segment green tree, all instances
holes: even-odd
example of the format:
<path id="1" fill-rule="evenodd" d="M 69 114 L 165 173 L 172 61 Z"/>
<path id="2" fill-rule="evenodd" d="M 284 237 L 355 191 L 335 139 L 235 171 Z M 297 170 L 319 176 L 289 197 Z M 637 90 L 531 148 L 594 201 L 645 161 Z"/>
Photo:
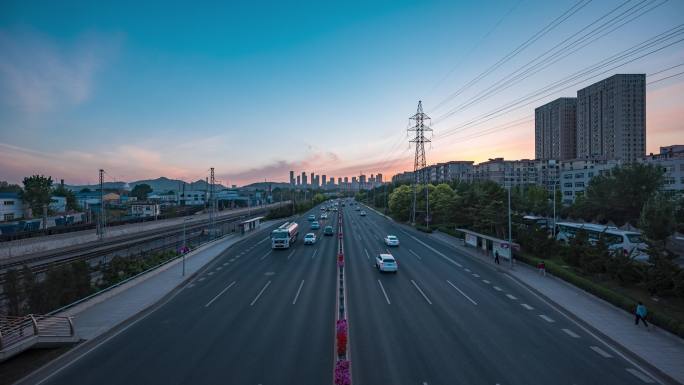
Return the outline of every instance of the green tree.
<path id="1" fill-rule="evenodd" d="M 132 196 L 136 197 L 137 199 L 142 201 L 147 199 L 148 195 L 152 192 L 152 188 L 147 184 L 137 184 L 132 190 L 130 194 Z"/>
<path id="2" fill-rule="evenodd" d="M 20 279 L 21 285 L 21 291 L 25 299 L 23 312 L 24 314 L 33 313 L 40 313 L 40 309 L 44 307 L 45 296 L 44 295 L 43 286 L 37 282 L 35 275 L 31 269 L 28 266 L 24 265 L 21 271 Z"/>
<path id="3" fill-rule="evenodd" d="M 408 221 L 410 218 L 410 213 L 413 193 L 411 187 L 407 185 L 403 185 L 393 190 L 389 197 L 389 209 L 392 216 L 399 221 Z"/>
<path id="4" fill-rule="evenodd" d="M 3 294 L 5 295 L 7 316 L 17 316 L 21 315 L 21 311 L 22 297 L 18 271 L 9 268 L 5 275 L 5 280 L 3 284 Z"/>
<path id="5" fill-rule="evenodd" d="M 442 183 L 436 186 L 431 192 L 429 197 L 433 224 L 443 224 L 452 222 L 452 216 L 454 200 L 454 193 L 452 188 L 447 184 Z"/>
<path id="6" fill-rule="evenodd" d="M 15 184 L 11 184 L 5 181 L 0 181 L 0 192 L 8 192 L 21 193 L 22 190 L 21 186 Z"/>
<path id="7" fill-rule="evenodd" d="M 648 250 L 649 256 L 649 263 L 646 269 L 644 277 L 644 284 L 650 295 L 653 296 L 657 295 L 664 296 L 675 294 L 676 287 L 675 280 L 680 270 L 677 264 L 673 263 L 673 256 L 668 253 L 663 247 L 655 243 L 651 243 Z"/>
<path id="8" fill-rule="evenodd" d="M 648 239 L 654 242 L 660 242 L 664 248 L 667 238 L 676 230 L 675 213 L 675 206 L 673 201 L 663 193 L 657 193 L 645 203 L 641 212 L 639 223 L 640 228 Z"/>
<path id="9" fill-rule="evenodd" d="M 22 200 L 30 207 L 34 216 L 42 214 L 44 206 L 50 204 L 50 196 L 53 182 L 51 177 L 46 177 L 42 175 L 32 175 L 34 176 L 24 178 L 23 183 L 24 187 L 21 196 Z"/>
<path id="10" fill-rule="evenodd" d="M 56 196 L 65 197 L 66 199 L 66 210 L 78 210 L 77 200 L 76 202 L 76 196 L 73 192 L 62 185 L 58 185 L 57 187 L 52 190 L 52 195 Z"/>

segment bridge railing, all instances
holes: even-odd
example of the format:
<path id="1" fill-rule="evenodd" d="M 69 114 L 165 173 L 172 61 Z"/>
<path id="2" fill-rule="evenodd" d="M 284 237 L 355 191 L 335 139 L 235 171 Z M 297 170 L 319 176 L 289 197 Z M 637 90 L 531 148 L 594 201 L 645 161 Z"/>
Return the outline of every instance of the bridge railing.
<path id="1" fill-rule="evenodd" d="M 31 314 L 24 316 L 0 316 L 0 351 L 8 349 L 15 345 L 31 339 L 35 337 L 44 337 L 71 338 L 75 336 L 75 331 L 71 317 L 36 315 Z"/>

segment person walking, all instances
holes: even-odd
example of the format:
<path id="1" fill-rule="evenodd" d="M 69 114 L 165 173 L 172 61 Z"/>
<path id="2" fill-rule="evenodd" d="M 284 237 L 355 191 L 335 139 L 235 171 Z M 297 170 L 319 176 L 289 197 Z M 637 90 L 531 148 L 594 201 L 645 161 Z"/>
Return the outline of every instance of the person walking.
<path id="1" fill-rule="evenodd" d="M 635 312 L 635 325 L 639 325 L 640 319 L 648 330 L 648 324 L 646 321 L 647 312 L 648 312 L 646 307 L 643 303 L 639 301 Z"/>
<path id="2" fill-rule="evenodd" d="M 495 251 L 494 256 L 495 256 L 494 260 L 496 264 L 500 264 L 500 261 L 498 251 Z"/>
<path id="3" fill-rule="evenodd" d="M 540 261 L 538 264 L 538 270 L 540 274 L 541 275 L 546 276 L 545 262 L 544 261 Z"/>

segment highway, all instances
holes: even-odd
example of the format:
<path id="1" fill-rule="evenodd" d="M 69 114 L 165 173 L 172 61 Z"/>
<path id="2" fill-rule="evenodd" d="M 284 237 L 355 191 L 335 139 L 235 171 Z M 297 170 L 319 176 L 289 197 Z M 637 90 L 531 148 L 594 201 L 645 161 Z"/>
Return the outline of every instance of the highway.
<path id="1" fill-rule="evenodd" d="M 415 230 L 395 223 L 370 210 L 364 218 L 352 207 L 344 207 L 344 239 L 353 383 L 361 385 L 398 384 L 428 385 L 445 384 L 642 384 L 650 382 L 635 366 L 507 276 L 505 270 L 473 260 Z M 86 350 L 74 361 L 45 377 L 43 384 L 328 384 L 332 383 L 335 306 L 335 254 L 337 237 L 320 237 L 315 245 L 305 246 L 301 240 L 310 227 L 304 214 L 300 220 L 300 241 L 290 250 L 272 250 L 266 233 L 244 241 L 227 250 L 165 304 L 92 350 Z M 398 235 L 402 245 L 390 250 L 400 265 L 398 274 L 381 274 L 372 266 L 375 255 L 386 250 L 382 238 L 388 234 Z M 335 214 L 326 223 L 336 224 Z"/>

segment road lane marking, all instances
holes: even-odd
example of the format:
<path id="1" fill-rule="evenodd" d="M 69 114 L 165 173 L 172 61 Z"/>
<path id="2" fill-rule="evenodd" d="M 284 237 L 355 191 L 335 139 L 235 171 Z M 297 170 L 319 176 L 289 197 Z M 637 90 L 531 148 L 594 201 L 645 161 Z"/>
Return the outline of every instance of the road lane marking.
<path id="1" fill-rule="evenodd" d="M 219 271 L 223 268 L 220 266 L 219 266 L 215 269 L 218 271 Z"/>
<path id="2" fill-rule="evenodd" d="M 569 329 L 564 328 L 561 330 L 570 336 L 574 338 L 580 338 L 580 336 Z"/>
<path id="3" fill-rule="evenodd" d="M 312 257 L 310 258 L 314 259 L 316 257 L 318 250 L 319 249 L 315 249 L 313 255 L 312 253 Z"/>
<path id="4" fill-rule="evenodd" d="M 411 280 L 411 282 L 414 286 L 417 289 L 427 302 L 428 303 L 431 305 L 432 303 L 423 291 L 416 283 L 414 280 Z"/>
<path id="5" fill-rule="evenodd" d="M 483 279 L 482 282 L 486 284 L 490 284 L 491 282 L 487 280 Z"/>
<path id="6" fill-rule="evenodd" d="M 424 242 L 423 242 L 416 237 L 402 230 L 401 231 L 403 232 L 407 235 L 412 238 L 416 241 L 424 246 L 451 263 L 459 267 L 463 267 L 463 265 L 462 265 L 451 258 L 440 252 Z"/>
<path id="7" fill-rule="evenodd" d="M 226 266 L 230 264 L 230 262 L 226 262 L 222 264 L 224 265 L 222 266 Z"/>
<path id="8" fill-rule="evenodd" d="M 367 250 L 367 249 L 364 248 L 365 253 L 367 256 L 368 261 L 370 258 L 369 254 Z"/>
<path id="9" fill-rule="evenodd" d="M 422 260 L 422 259 L 418 254 L 413 251 L 414 250 L 409 249 L 410 254 L 411 253 L 420 260 Z"/>
<path id="10" fill-rule="evenodd" d="M 548 322 L 551 323 L 555 322 L 554 320 L 547 316 L 542 314 L 540 314 L 539 317 Z"/>
<path id="11" fill-rule="evenodd" d="M 605 358 L 611 358 L 614 357 L 599 347 L 597 346 L 590 346 L 591 349 L 600 355 Z"/>
<path id="12" fill-rule="evenodd" d="M 493 287 L 493 288 L 498 291 L 502 291 L 502 289 L 500 287 L 496 286 Z"/>
<path id="13" fill-rule="evenodd" d="M 230 259 L 229 262 L 234 262 L 236 258 L 234 257 Z"/>
<path id="14" fill-rule="evenodd" d="M 287 256 L 287 260 L 291 260 L 290 259 L 293 255 L 295 252 L 295 250 L 294 250 Z"/>
<path id="15" fill-rule="evenodd" d="M 187 285 L 186 288 L 191 288 L 195 286 L 195 284 L 193 283 L 191 283 Z"/>
<path id="16" fill-rule="evenodd" d="M 479 274 L 473 273 L 473 275 L 472 273 L 473 277 L 478 278 L 481 276 Z"/>
<path id="17" fill-rule="evenodd" d="M 212 272 L 208 272 L 207 275 L 210 276 L 214 274 L 213 270 Z"/>
<path id="18" fill-rule="evenodd" d="M 654 383 L 653 379 L 643 373 L 642 372 L 632 368 L 626 368 L 627 371 L 644 382 L 645 383 Z"/>
<path id="19" fill-rule="evenodd" d="M 514 296 L 510 294 L 506 294 L 507 297 L 512 300 L 516 300 L 518 299 Z"/>
<path id="20" fill-rule="evenodd" d="M 253 306 L 263 293 L 269 286 L 271 283 L 270 279 L 265 285 L 254 299 L 250 304 L 250 306 Z"/>
<path id="21" fill-rule="evenodd" d="M 464 269 L 464 270 L 469 273 L 471 272 L 471 270 L 467 268 Z"/>
<path id="22" fill-rule="evenodd" d="M 260 260 L 264 260 L 267 257 L 272 253 L 272 250 L 269 250 L 265 255 L 260 258 Z"/>
<path id="23" fill-rule="evenodd" d="M 204 281 L 206 278 L 204 277 L 200 277 L 198 280 L 198 282 Z"/>
<path id="24" fill-rule="evenodd" d="M 208 307 L 215 301 L 223 294 L 229 289 L 237 282 L 235 281 L 234 281 L 230 284 L 220 292 L 211 300 L 205 305 L 205 308 Z"/>
<path id="25" fill-rule="evenodd" d="M 387 303 L 390 304 L 391 304 L 390 300 L 384 288 L 384 287 L 379 279 L 377 280 L 381 289 L 383 293 Z"/>
<path id="26" fill-rule="evenodd" d="M 527 304 L 523 304 L 525 303 L 521 304 L 521 306 L 528 310 L 532 310 L 535 309 L 531 306 Z"/>
<path id="27" fill-rule="evenodd" d="M 295 305 L 298 298 L 300 294 L 302 288 L 305 281 L 303 280 L 302 280 L 297 291 L 293 301 L 292 304 Z"/>
<path id="28" fill-rule="evenodd" d="M 460 289 L 454 285 L 451 281 L 447 280 L 447 282 L 461 294 L 472 303 L 477 306 L 477 302 L 475 301 L 467 295 Z"/>

